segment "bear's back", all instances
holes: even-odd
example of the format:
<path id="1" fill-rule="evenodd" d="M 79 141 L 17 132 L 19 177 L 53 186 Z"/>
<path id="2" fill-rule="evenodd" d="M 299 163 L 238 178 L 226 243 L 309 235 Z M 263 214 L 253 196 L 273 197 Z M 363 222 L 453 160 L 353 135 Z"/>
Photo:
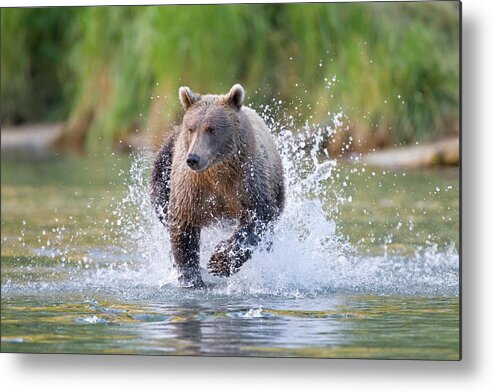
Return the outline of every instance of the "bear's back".
<path id="1" fill-rule="evenodd" d="M 264 165 L 269 167 L 264 167 L 264 172 L 272 175 L 276 181 L 283 175 L 282 170 L 282 162 L 278 151 L 277 146 L 269 129 L 262 118 L 258 115 L 256 111 L 248 107 L 243 106 L 241 110 L 246 116 L 252 128 L 257 147 L 256 149 L 257 159 Z"/>

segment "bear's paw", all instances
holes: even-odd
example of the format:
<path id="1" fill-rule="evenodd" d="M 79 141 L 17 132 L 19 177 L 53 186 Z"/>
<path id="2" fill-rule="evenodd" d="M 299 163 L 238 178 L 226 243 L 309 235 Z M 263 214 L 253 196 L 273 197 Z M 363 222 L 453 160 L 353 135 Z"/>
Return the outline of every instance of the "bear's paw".
<path id="1" fill-rule="evenodd" d="M 242 246 L 235 242 L 230 242 L 226 241 L 218 245 L 207 265 L 208 272 L 213 275 L 221 277 L 228 277 L 239 271 L 241 267 L 251 256 L 251 251 L 249 248 Z"/>

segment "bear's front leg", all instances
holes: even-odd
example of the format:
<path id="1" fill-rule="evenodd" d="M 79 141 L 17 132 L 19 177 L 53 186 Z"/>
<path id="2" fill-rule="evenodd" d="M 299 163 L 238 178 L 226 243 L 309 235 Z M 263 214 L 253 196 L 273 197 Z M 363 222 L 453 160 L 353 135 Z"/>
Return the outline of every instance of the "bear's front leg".
<path id="1" fill-rule="evenodd" d="M 251 258 L 254 248 L 260 243 L 263 230 L 260 228 L 266 226 L 254 223 L 240 226 L 231 238 L 220 243 L 216 248 L 207 265 L 209 272 L 213 275 L 223 277 L 227 277 L 237 272 L 245 262 Z"/>
<path id="2" fill-rule="evenodd" d="M 181 287 L 196 288 L 205 287 L 200 272 L 199 258 L 200 254 L 200 227 L 170 227 L 170 236 L 175 267 L 177 268 L 178 274 L 178 280 Z"/>

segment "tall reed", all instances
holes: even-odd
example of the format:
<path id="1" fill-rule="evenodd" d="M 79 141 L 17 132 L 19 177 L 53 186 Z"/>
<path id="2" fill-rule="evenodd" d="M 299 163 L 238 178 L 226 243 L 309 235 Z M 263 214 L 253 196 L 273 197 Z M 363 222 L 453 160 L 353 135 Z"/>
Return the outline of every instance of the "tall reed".
<path id="1" fill-rule="evenodd" d="M 66 144 L 92 150 L 112 145 L 136 130 L 159 140 L 181 112 L 176 96 L 177 87 L 184 84 L 198 91 L 217 93 L 225 91 L 236 81 L 245 85 L 251 104 L 304 101 L 302 105 L 288 106 L 301 121 L 326 123 L 329 112 L 342 111 L 346 116 L 349 135 L 358 141 L 352 148 L 365 150 L 380 145 L 436 139 L 457 129 L 459 97 L 459 15 L 457 2 L 426 2 L 422 3 L 393 3 L 263 4 L 186 6 L 98 7 L 54 9 L 39 9 L 32 12 L 2 9 L 2 101 L 9 103 L 2 112 L 2 122 L 16 120 L 37 121 L 57 114 L 51 105 L 44 105 L 43 115 L 36 114 L 36 106 L 43 105 L 33 74 L 40 61 L 51 65 L 52 86 L 63 92 L 53 95 L 52 101 L 58 102 L 58 112 L 68 117 L 65 138 Z M 47 60 L 33 41 L 57 48 Z M 33 29 L 40 20 L 47 31 L 35 39 Z M 50 74 L 44 65 L 43 75 Z"/>

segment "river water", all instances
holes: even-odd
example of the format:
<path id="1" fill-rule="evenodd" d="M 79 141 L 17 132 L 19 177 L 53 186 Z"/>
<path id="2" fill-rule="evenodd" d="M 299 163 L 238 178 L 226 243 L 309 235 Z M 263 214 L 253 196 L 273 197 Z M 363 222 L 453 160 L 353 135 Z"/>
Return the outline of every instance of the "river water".
<path id="1" fill-rule="evenodd" d="M 278 140 L 283 155 L 288 187 L 288 205 L 272 236 L 272 251 L 258 250 L 238 274 L 225 280 L 204 274 L 208 287 L 202 291 L 177 288 L 167 235 L 149 206 L 148 184 L 152 153 L 142 152 L 127 156 L 110 153 L 80 157 L 55 156 L 34 160 L 3 156 L 1 171 L 1 264 L 2 270 L 1 351 L 67 353 L 204 355 L 354 358 L 459 359 L 459 179 L 457 170 L 391 171 L 329 160 L 314 147 L 308 149 L 287 130 Z M 204 267 L 215 245 L 233 229 L 226 224 L 204 230 L 201 259 Z"/>

